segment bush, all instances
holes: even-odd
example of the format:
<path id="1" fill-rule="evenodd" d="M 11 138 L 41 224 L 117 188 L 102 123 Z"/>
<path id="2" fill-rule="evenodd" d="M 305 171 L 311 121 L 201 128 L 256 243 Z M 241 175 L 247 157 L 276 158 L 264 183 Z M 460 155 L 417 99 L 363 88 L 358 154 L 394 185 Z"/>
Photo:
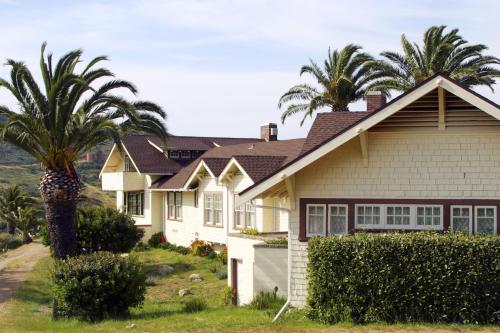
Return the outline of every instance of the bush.
<path id="1" fill-rule="evenodd" d="M 222 265 L 227 265 L 228 258 L 227 253 L 227 246 L 225 245 L 223 249 L 217 256 Z"/>
<path id="2" fill-rule="evenodd" d="M 193 298 L 184 302 L 184 307 L 183 311 L 187 313 L 191 313 L 198 312 L 205 310 L 207 308 L 207 304 L 204 299 L 198 298 Z"/>
<path id="3" fill-rule="evenodd" d="M 0 253 L 8 250 L 17 248 L 23 244 L 22 240 L 18 237 L 11 235 L 7 233 L 0 233 Z"/>
<path id="4" fill-rule="evenodd" d="M 277 296 L 277 292 L 278 288 L 276 286 L 274 292 L 266 292 L 262 291 L 257 294 L 249 305 L 250 308 L 258 310 L 264 310 L 273 309 L 278 310 L 282 307 L 285 302 L 283 298 Z"/>
<path id="5" fill-rule="evenodd" d="M 133 249 L 135 251 L 140 252 L 150 250 L 150 246 L 149 245 L 144 243 L 145 242 L 140 241 Z"/>
<path id="6" fill-rule="evenodd" d="M 158 247 L 162 244 L 166 243 L 166 239 L 162 231 L 157 233 L 153 234 L 149 240 L 148 241 L 148 245 L 153 248 L 157 248 Z"/>
<path id="7" fill-rule="evenodd" d="M 260 234 L 257 230 L 258 229 L 249 228 L 251 229 L 244 229 L 239 232 L 242 234 L 251 235 L 256 236 Z"/>
<path id="8" fill-rule="evenodd" d="M 189 248 L 178 245 L 172 244 L 167 242 L 159 245 L 160 248 L 170 251 L 185 255 L 189 253 Z"/>
<path id="9" fill-rule="evenodd" d="M 500 236 L 467 236 L 460 234 L 416 233 L 393 233 L 385 235 L 364 234 L 342 237 L 313 238 L 309 241 L 308 260 L 309 294 L 308 293 L 309 317 L 327 323 L 333 323 L 346 320 L 361 323 L 380 321 L 389 322 L 445 322 L 493 324 L 500 322 Z"/>
<path id="10" fill-rule="evenodd" d="M 191 253 L 196 256 L 204 257 L 214 252 L 210 244 L 206 243 L 207 242 L 200 240 L 196 239 L 190 244 Z"/>
<path id="11" fill-rule="evenodd" d="M 97 321 L 109 318 L 123 317 L 128 314 L 129 308 L 138 306 L 143 303 L 146 289 L 145 283 L 146 277 L 142 272 L 141 267 L 134 258 L 125 257 L 107 252 L 96 252 L 89 255 L 83 255 L 56 262 L 53 278 L 54 284 L 54 298 L 58 305 L 58 315 L 65 317 L 72 317 L 87 321 Z"/>
<path id="12" fill-rule="evenodd" d="M 77 248 L 79 254 L 96 252 L 97 251 L 107 251 L 115 253 L 120 253 L 129 252 L 140 240 L 144 236 L 144 231 L 135 226 L 135 221 L 128 215 L 112 208 L 89 207 L 82 207 L 77 210 L 76 226 L 77 232 Z M 47 231 L 45 226 L 42 233 L 44 245 L 50 245 L 49 233 Z"/>

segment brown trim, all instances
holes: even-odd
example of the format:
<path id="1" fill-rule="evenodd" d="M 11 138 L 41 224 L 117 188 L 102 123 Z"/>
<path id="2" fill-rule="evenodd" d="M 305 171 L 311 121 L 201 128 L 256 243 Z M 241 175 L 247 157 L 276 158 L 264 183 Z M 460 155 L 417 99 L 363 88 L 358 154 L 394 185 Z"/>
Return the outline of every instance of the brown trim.
<path id="1" fill-rule="evenodd" d="M 354 198 L 299 198 L 299 241 L 307 241 L 306 230 L 306 206 L 309 204 L 344 204 L 348 205 L 348 233 L 354 233 L 361 230 L 372 232 L 385 232 L 398 231 L 401 229 L 355 229 L 355 204 L 402 204 L 425 205 L 443 205 L 443 230 L 448 230 L 450 227 L 450 209 L 452 205 L 465 205 L 472 206 L 474 215 L 474 206 L 497 206 L 497 234 L 500 234 L 500 199 L 384 199 Z M 474 233 L 475 220 L 473 214 L 472 218 L 472 233 Z M 413 229 L 404 229 L 400 231 L 417 231 Z M 328 220 L 328 209 L 327 211 L 327 222 Z"/>
<path id="2" fill-rule="evenodd" d="M 238 260 L 234 258 L 231 258 L 231 281 L 232 301 L 233 305 L 237 305 L 238 283 L 238 281 L 237 270 Z"/>
<path id="3" fill-rule="evenodd" d="M 439 76 L 456 85 L 493 106 L 500 109 L 500 106 L 494 102 L 466 87 L 462 84 L 452 79 L 442 72 L 437 72 L 432 76 L 423 81 L 419 84 L 402 94 L 393 99 L 389 102 L 381 107 L 371 112 L 368 112 L 366 116 L 351 124 L 327 139 L 318 144 L 313 148 L 306 151 L 300 154 L 295 158 L 290 161 L 245 189 L 239 194 L 244 194 L 273 176 L 277 174 L 289 166 L 300 160 L 347 131 L 362 122 L 388 107 L 432 80 Z"/>

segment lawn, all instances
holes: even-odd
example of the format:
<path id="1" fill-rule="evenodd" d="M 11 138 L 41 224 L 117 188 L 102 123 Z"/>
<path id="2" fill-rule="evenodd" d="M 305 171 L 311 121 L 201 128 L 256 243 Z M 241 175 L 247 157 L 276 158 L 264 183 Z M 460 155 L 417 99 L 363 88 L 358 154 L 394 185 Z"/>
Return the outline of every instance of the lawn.
<path id="1" fill-rule="evenodd" d="M 147 297 L 143 307 L 132 311 L 130 318 L 122 320 L 105 321 L 97 324 L 84 323 L 72 320 L 51 321 L 51 300 L 49 279 L 52 259 L 46 258 L 37 264 L 27 280 L 17 292 L 14 299 L 7 304 L 4 313 L 0 313 L 0 332 L 177 332 L 276 332 L 343 331 L 356 332 L 391 331 L 391 332 L 420 330 L 442 332 L 446 330 L 461 331 L 471 330 L 496 331 L 496 327 L 485 327 L 453 325 L 392 325 L 376 324 L 365 326 L 357 326 L 347 323 L 331 326 L 326 326 L 307 320 L 301 311 L 290 311 L 276 324 L 271 323 L 272 313 L 265 310 L 260 311 L 244 307 L 230 307 L 224 305 L 224 293 L 227 281 L 218 279 L 211 269 L 218 261 L 186 255 L 182 255 L 164 250 L 159 249 L 137 253 L 149 272 L 156 270 L 158 265 L 165 264 L 174 267 L 174 271 L 165 277 L 158 277 L 154 286 L 148 287 Z M 183 301 L 194 297 L 201 297 L 207 301 L 209 309 L 193 314 L 183 313 Z M 199 273 L 204 279 L 200 282 L 189 282 L 189 276 L 193 273 Z M 177 295 L 180 288 L 190 288 L 192 295 L 181 297 Z"/>

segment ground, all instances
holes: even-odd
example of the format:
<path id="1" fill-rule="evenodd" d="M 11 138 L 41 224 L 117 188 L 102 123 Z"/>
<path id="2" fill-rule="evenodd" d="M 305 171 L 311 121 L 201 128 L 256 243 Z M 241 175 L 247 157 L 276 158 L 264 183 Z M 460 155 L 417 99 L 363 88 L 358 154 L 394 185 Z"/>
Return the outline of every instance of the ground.
<path id="1" fill-rule="evenodd" d="M 224 293 L 227 281 L 217 279 L 211 268 L 218 265 L 218 261 L 186 255 L 182 255 L 164 250 L 157 249 L 136 254 L 144 263 L 148 272 L 156 270 L 161 263 L 174 267 L 174 271 L 168 275 L 157 279 L 156 285 L 148 288 L 146 301 L 143 307 L 132 311 L 130 318 L 123 320 L 107 321 L 95 324 L 83 323 L 73 320 L 62 320 L 54 323 L 50 318 L 51 311 L 50 306 L 51 302 L 49 278 L 52 261 L 46 256 L 37 263 L 25 281 L 0 313 L 0 332 L 123 332 L 236 332 L 401 332 L 430 331 L 442 333 L 478 330 L 482 332 L 500 332 L 500 328 L 474 326 L 426 325 L 380 325 L 357 326 L 347 323 L 331 326 L 326 326 L 307 320 L 301 311 L 292 311 L 276 324 L 271 323 L 273 313 L 246 308 L 237 308 L 224 305 Z M 193 314 L 183 313 L 183 301 L 191 297 L 200 297 L 206 300 L 209 306 L 207 310 Z M 177 295 L 180 288 L 189 288 L 194 294 L 183 299 Z M 193 273 L 198 273 L 205 279 L 201 282 L 189 282 L 189 275 Z M 5 265 L 8 267 L 17 260 Z M 27 262 L 34 262 L 30 258 Z"/>

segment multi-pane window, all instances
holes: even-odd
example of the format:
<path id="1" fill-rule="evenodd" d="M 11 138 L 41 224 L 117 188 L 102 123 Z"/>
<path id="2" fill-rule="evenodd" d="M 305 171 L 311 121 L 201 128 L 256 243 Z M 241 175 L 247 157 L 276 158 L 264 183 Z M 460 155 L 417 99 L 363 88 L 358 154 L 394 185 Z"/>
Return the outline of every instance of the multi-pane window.
<path id="1" fill-rule="evenodd" d="M 181 151 L 181 158 L 184 159 L 190 159 L 191 157 L 191 152 L 189 151 Z"/>
<path id="2" fill-rule="evenodd" d="M 475 206 L 475 232 L 485 234 L 496 234 L 496 206 Z"/>
<path id="3" fill-rule="evenodd" d="M 410 206 L 386 206 L 386 224 L 389 226 L 410 226 Z"/>
<path id="4" fill-rule="evenodd" d="M 329 205 L 329 216 L 328 233 L 332 235 L 347 234 L 347 219 L 348 205 Z"/>
<path id="5" fill-rule="evenodd" d="M 255 228 L 255 226 L 256 212 L 254 203 L 251 201 L 250 201 L 245 204 L 245 228 Z"/>
<path id="6" fill-rule="evenodd" d="M 306 228 L 306 237 L 317 236 L 321 236 L 325 235 L 326 231 L 326 205 L 307 204 Z"/>
<path id="7" fill-rule="evenodd" d="M 256 228 L 256 213 L 255 204 L 253 200 L 239 206 L 235 207 L 234 222 L 234 228 L 239 229 L 245 229 Z"/>
<path id="8" fill-rule="evenodd" d="M 176 159 L 180 157 L 179 155 L 179 151 L 173 150 L 171 151 L 169 151 L 169 158 L 171 158 Z"/>
<path id="9" fill-rule="evenodd" d="M 168 192 L 167 195 L 168 214 L 168 218 L 171 220 L 182 220 L 182 192 Z"/>
<path id="10" fill-rule="evenodd" d="M 196 189 L 194 192 L 194 207 L 197 208 L 198 206 L 198 192 Z"/>
<path id="11" fill-rule="evenodd" d="M 204 193 L 204 222 L 206 225 L 219 226 L 223 226 L 223 200 L 222 193 L 218 192 L 214 192 L 210 193 Z"/>
<path id="12" fill-rule="evenodd" d="M 361 226 L 376 226 L 380 225 L 381 221 L 381 206 L 365 205 L 358 205 L 356 212 L 356 223 Z"/>
<path id="13" fill-rule="evenodd" d="M 417 206 L 416 219 L 416 223 L 418 227 L 437 227 L 442 225 L 442 210 L 441 206 Z"/>
<path id="14" fill-rule="evenodd" d="M 143 216 L 144 214 L 144 192 L 125 192 L 124 195 L 124 203 L 125 211 L 130 214 L 132 215 L 139 216 Z"/>
<path id="15" fill-rule="evenodd" d="M 451 206 L 451 224 L 452 230 L 456 231 L 460 231 L 466 233 L 471 233 L 472 219 L 472 206 Z"/>
<path id="16" fill-rule="evenodd" d="M 240 206 L 235 207 L 234 222 L 235 228 L 238 229 L 243 229 L 245 226 L 245 214 L 244 205 L 240 205 Z"/>
<path id="17" fill-rule="evenodd" d="M 125 155 L 124 162 L 124 168 L 125 172 L 136 172 L 136 169 L 133 164 L 129 156 L 127 155 Z"/>

